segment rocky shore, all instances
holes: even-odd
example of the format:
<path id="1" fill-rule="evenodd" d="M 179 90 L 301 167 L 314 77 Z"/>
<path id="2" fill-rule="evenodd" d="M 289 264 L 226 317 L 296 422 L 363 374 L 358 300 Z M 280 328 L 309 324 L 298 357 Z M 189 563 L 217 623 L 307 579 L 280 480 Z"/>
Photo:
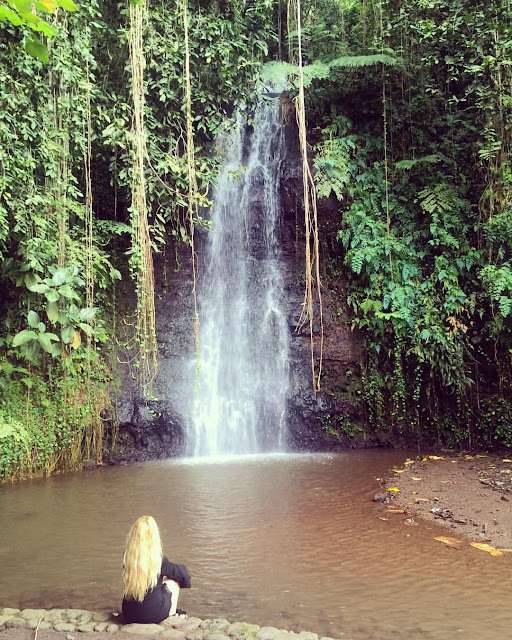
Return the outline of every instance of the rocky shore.
<path id="1" fill-rule="evenodd" d="M 115 613 L 101 613 L 77 609 L 27 609 L 5 608 L 0 610 L 0 640 L 95 640 L 108 640 L 116 638 L 120 640 L 128 640 L 131 635 L 174 640 L 334 640 L 326 637 L 319 638 L 318 634 L 304 631 L 297 633 L 271 627 L 263 627 L 245 622 L 230 623 L 227 619 L 202 619 L 195 617 L 182 618 L 177 616 L 168 618 L 159 624 L 123 624 L 122 615 Z"/>

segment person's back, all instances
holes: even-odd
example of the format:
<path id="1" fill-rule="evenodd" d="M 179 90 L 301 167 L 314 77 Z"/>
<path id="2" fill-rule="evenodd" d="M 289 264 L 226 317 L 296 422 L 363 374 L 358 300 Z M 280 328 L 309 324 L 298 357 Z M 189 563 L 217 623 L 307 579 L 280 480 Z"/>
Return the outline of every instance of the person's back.
<path id="1" fill-rule="evenodd" d="M 124 618 L 126 623 L 158 623 L 170 616 L 176 615 L 180 588 L 191 588 L 190 576 L 184 565 L 171 563 L 163 554 L 159 531 L 155 520 L 150 516 L 143 516 L 136 521 L 128 535 L 124 557 L 124 594 L 122 608 Z M 180 611 L 180 615 L 187 615 Z"/>

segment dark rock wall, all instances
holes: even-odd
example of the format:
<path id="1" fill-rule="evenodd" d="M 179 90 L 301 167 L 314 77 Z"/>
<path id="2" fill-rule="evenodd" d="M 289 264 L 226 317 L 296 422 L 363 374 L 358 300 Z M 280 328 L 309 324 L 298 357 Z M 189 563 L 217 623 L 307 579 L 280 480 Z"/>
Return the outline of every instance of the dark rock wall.
<path id="1" fill-rule="evenodd" d="M 315 393 L 313 389 L 309 323 L 297 331 L 297 326 L 304 298 L 304 228 L 302 168 L 296 127 L 286 125 L 287 154 L 282 167 L 281 189 L 282 211 L 282 240 L 285 269 L 284 275 L 290 336 L 290 393 L 288 405 L 289 449 L 297 451 L 323 451 L 366 445 L 361 397 L 360 366 L 362 351 L 359 337 L 351 328 L 350 318 L 344 306 L 345 290 L 343 279 L 323 278 L 323 300 L 324 334 L 322 391 Z M 152 398 L 144 398 L 138 388 L 136 377 L 137 370 L 130 361 L 129 352 L 120 353 L 117 358 L 120 389 L 116 399 L 118 428 L 112 450 L 113 438 L 107 438 L 106 460 L 113 462 L 154 459 L 182 455 L 185 451 L 187 418 L 194 396 L 196 369 L 190 248 L 182 245 L 176 254 L 156 257 L 155 264 L 157 334 L 159 345 L 159 370 L 153 385 Z M 319 201 L 319 220 L 322 227 L 321 243 L 326 243 L 330 226 L 339 222 L 336 204 L 328 200 Z M 122 302 L 126 311 L 135 306 L 132 289 L 127 282 Z M 320 339 L 320 326 L 317 317 L 314 324 L 314 355 L 318 366 Z M 200 273 L 204 235 L 199 232 L 196 236 L 197 264 Z"/>

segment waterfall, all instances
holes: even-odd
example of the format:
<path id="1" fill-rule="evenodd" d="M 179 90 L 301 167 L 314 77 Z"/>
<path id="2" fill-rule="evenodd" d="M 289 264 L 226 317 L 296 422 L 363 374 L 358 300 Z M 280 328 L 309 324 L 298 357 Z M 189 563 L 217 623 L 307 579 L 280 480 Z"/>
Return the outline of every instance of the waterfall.
<path id="1" fill-rule="evenodd" d="M 289 383 L 289 331 L 284 305 L 280 230 L 279 171 L 284 151 L 284 137 L 278 116 L 278 100 L 274 99 L 270 105 L 261 99 L 255 113 L 251 132 L 239 116 L 235 129 L 221 139 L 224 151 L 211 211 L 211 226 L 200 270 L 198 296 L 200 323 L 200 361 L 189 436 L 189 454 L 196 456 L 211 456 L 279 451 L 286 448 L 286 402 Z"/>

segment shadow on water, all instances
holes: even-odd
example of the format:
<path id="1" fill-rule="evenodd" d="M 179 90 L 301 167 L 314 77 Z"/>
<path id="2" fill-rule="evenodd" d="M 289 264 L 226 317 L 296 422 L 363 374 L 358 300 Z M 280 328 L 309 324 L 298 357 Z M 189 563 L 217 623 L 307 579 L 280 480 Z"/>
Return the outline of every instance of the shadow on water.
<path id="1" fill-rule="evenodd" d="M 170 460 L 57 477 L 0 488 L 0 510 L 2 516 L 0 592 L 3 606 L 64 607 L 117 610 L 120 604 L 122 555 L 125 536 L 134 520 L 144 513 L 153 514 L 160 526 L 166 554 L 175 561 L 186 562 L 193 576 L 193 589 L 183 593 L 182 606 L 201 618 L 221 617 L 294 630 L 309 630 L 328 636 L 358 640 L 419 639 L 444 640 L 457 637 L 494 640 L 510 637 L 512 622 L 510 595 L 512 588 L 511 557 L 494 558 L 471 548 L 453 550 L 433 540 L 444 530 L 430 523 L 408 528 L 400 515 L 381 520 L 383 507 L 370 501 L 379 486 L 374 477 L 385 475 L 387 469 L 405 459 L 404 451 L 364 451 L 329 455 L 291 455 L 251 456 L 220 460 Z"/>

